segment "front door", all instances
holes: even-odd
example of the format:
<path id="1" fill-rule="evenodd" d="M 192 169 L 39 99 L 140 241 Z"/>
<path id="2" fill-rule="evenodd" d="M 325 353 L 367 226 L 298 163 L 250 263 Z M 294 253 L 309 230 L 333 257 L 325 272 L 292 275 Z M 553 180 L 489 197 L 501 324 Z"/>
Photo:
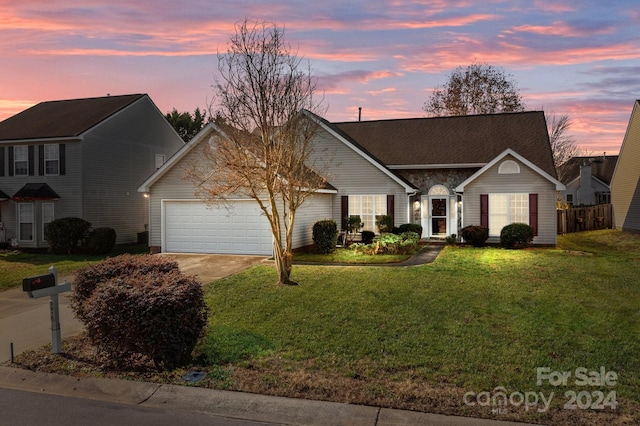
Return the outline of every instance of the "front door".
<path id="1" fill-rule="evenodd" d="M 445 238 L 448 234 L 448 197 L 439 198 L 429 197 L 429 209 L 430 207 L 429 217 L 430 233 L 429 237 L 434 238 Z"/>

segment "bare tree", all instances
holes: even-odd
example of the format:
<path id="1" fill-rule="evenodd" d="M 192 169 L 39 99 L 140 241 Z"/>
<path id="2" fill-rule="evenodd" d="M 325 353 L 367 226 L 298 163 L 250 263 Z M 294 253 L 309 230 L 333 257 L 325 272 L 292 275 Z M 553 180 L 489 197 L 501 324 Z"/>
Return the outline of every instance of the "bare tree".
<path id="1" fill-rule="evenodd" d="M 567 134 L 572 124 L 570 117 L 566 113 L 558 116 L 554 113 L 546 113 L 545 116 L 547 124 L 551 148 L 553 155 L 554 164 L 558 173 L 558 177 L 561 181 L 566 176 L 561 176 L 563 170 L 561 166 L 573 157 L 578 156 L 580 152 L 575 139 L 572 135 Z"/>
<path id="2" fill-rule="evenodd" d="M 297 210 L 309 196 L 326 183 L 325 179 L 312 170 L 313 139 L 317 131 L 317 122 L 309 118 L 305 110 L 320 114 L 320 104 L 314 97 L 315 83 L 309 67 L 301 67 L 302 59 L 285 44 L 284 29 L 274 24 L 245 21 L 236 25 L 236 33 L 231 38 L 226 53 L 218 54 L 220 76 L 215 85 L 219 111 L 216 122 L 222 133 L 205 149 L 200 161 L 189 169 L 188 175 L 197 185 L 197 194 L 208 202 L 213 203 L 244 196 L 255 200 L 268 220 L 273 236 L 273 253 L 281 284 L 297 284 L 291 279 L 293 230 Z"/>
<path id="3" fill-rule="evenodd" d="M 505 112 L 514 112 L 523 111 L 525 107 L 515 83 L 501 70 L 491 65 L 485 64 L 472 64 L 466 67 L 457 67 L 449 76 L 446 84 L 435 88 L 431 97 L 425 102 L 423 109 L 429 116 L 455 116 L 475 114 L 485 114 Z"/>

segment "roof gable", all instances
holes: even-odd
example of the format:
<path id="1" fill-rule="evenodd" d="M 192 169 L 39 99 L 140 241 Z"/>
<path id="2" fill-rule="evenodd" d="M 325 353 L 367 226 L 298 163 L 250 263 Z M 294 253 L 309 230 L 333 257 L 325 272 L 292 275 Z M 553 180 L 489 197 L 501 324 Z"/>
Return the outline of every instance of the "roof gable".
<path id="1" fill-rule="evenodd" d="M 612 155 L 608 156 L 602 156 L 594 157 L 585 156 L 573 157 L 561 166 L 560 165 L 559 172 L 563 183 L 567 184 L 578 178 L 579 178 L 581 165 L 588 161 L 591 165 L 591 173 L 593 177 L 601 181 L 606 185 L 610 184 L 618 159 L 618 155 Z"/>
<path id="2" fill-rule="evenodd" d="M 510 149 L 518 152 L 552 176 L 556 175 L 543 111 L 530 112 L 404 119 L 336 123 L 335 126 L 348 135 L 387 166 L 392 169 L 407 168 L 422 168 L 444 166 L 474 166 L 479 167 L 489 162 L 505 150 Z"/>
<path id="3" fill-rule="evenodd" d="M 30 108 L 0 122 L 0 141 L 77 137 L 114 114 L 147 95 L 143 94 L 126 95 L 42 102 Z"/>
<path id="4" fill-rule="evenodd" d="M 566 189 L 565 185 L 549 174 L 522 156 L 511 149 L 507 149 L 493 159 L 483 167 L 455 188 L 455 192 L 464 192 L 464 188 L 469 184 L 503 159 L 509 155 L 515 158 L 555 185 L 557 191 L 565 190 Z"/>

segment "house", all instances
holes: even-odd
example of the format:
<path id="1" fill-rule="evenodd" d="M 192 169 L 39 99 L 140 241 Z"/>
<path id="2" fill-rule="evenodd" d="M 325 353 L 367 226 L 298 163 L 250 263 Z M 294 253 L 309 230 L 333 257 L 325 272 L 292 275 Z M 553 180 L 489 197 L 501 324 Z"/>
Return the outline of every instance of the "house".
<path id="1" fill-rule="evenodd" d="M 344 228 L 344 219 L 349 215 L 361 215 L 365 230 L 375 231 L 375 215 L 391 215 L 396 226 L 405 223 L 422 224 L 424 238 L 443 238 L 470 224 L 489 227 L 490 241 L 498 241 L 502 226 L 514 222 L 530 223 L 536 231 L 535 244 L 552 245 L 556 243 L 556 192 L 566 188 L 557 180 L 543 112 L 532 112 L 453 117 L 421 118 L 333 123 L 306 111 L 304 112 L 319 125 L 310 162 L 316 172 L 326 177 L 330 185 L 314 194 L 296 215 L 295 247 L 312 244 L 311 227 L 317 220 L 331 218 Z M 150 202 L 150 244 L 153 251 L 270 254 L 272 242 L 268 224 L 253 201 L 239 198 L 223 205 L 206 205 L 194 195 L 193 183 L 182 178 L 191 163 L 198 155 L 199 147 L 225 136 L 222 129 L 211 123 L 139 187 L 139 191 L 148 195 Z"/>
<path id="2" fill-rule="evenodd" d="M 166 159 L 183 146 L 183 142 L 146 93 L 126 95 L 42 102 L 0 123 L 0 242 L 15 241 L 21 247 L 33 248 L 48 247 L 44 237 L 44 226 L 52 220 L 64 217 L 81 217 L 96 227 L 110 227 L 115 229 L 118 243 L 136 242 L 138 233 L 145 231 L 148 221 L 148 203 L 137 191 L 138 185 L 164 163 Z"/>
<path id="3" fill-rule="evenodd" d="M 617 165 L 614 172 L 611 184 L 611 202 L 613 206 L 615 225 L 617 229 L 633 232 L 640 232 L 640 100 L 636 100 L 622 144 Z"/>
<path id="4" fill-rule="evenodd" d="M 567 187 L 563 194 L 563 200 L 567 205 L 584 206 L 604 204 L 609 204 L 611 201 L 610 184 L 616 165 L 618 159 L 618 155 L 611 155 L 607 156 L 605 152 L 602 156 L 581 156 L 573 157 L 561 166 L 558 173 L 561 181 Z"/>

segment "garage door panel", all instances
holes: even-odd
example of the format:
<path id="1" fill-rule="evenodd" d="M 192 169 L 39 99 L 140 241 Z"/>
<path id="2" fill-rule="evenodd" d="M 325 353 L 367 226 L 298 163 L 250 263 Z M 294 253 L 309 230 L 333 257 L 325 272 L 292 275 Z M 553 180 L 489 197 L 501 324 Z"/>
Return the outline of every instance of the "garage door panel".
<path id="1" fill-rule="evenodd" d="M 259 254 L 270 255 L 272 251 L 272 238 L 268 222 L 254 201 L 234 201 L 232 210 L 225 208 L 211 208 L 200 202 L 165 201 L 165 218 L 164 222 L 165 244 L 164 251 L 175 252 L 187 252 L 233 254 Z"/>

